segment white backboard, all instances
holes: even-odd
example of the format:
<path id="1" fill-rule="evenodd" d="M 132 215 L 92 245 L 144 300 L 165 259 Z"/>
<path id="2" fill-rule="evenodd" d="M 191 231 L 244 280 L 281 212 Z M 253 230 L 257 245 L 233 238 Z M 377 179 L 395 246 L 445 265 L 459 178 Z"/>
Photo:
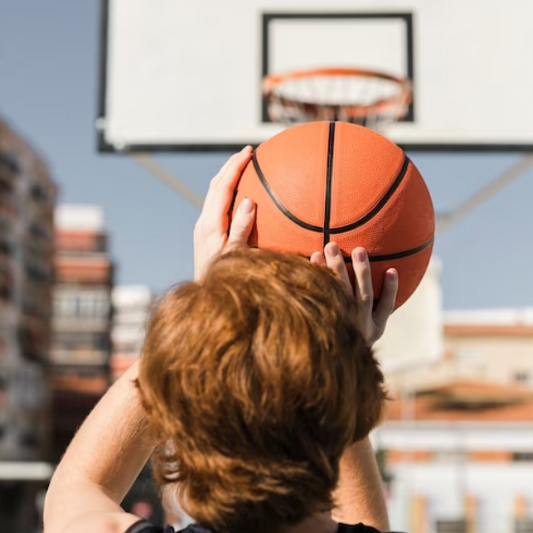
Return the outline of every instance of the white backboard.
<path id="1" fill-rule="evenodd" d="M 386 134 L 407 150 L 532 150 L 533 142 L 533 2 L 522 0 L 327 0 L 102 0 L 102 28 L 100 109 L 97 123 L 100 150 L 232 150 L 247 144 L 257 144 L 281 130 L 280 126 L 268 121 L 260 90 L 263 75 L 316 67 L 363 67 L 413 79 L 413 104 L 406 119 L 392 126 Z"/>

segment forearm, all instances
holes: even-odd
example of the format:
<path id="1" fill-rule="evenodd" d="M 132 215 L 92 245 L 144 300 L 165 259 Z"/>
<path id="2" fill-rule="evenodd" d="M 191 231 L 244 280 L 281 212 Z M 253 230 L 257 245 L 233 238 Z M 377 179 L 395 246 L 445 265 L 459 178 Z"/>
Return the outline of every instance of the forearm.
<path id="1" fill-rule="evenodd" d="M 336 521 L 351 524 L 362 522 L 381 531 L 388 531 L 389 527 L 388 517 L 381 478 L 373 450 L 369 439 L 365 438 L 346 449 L 340 461 L 340 475 L 338 484 L 334 494 L 335 507 L 332 514 Z"/>
<path id="2" fill-rule="evenodd" d="M 147 442 L 147 429 L 138 391 L 132 381 L 137 377 L 138 364 L 136 363 L 108 391 L 85 421 L 68 448 L 53 477 L 47 494 L 45 506 L 45 522 L 55 523 L 59 520 L 68 524 L 69 514 L 73 517 L 94 511 L 115 511 L 147 461 L 153 449 Z"/>

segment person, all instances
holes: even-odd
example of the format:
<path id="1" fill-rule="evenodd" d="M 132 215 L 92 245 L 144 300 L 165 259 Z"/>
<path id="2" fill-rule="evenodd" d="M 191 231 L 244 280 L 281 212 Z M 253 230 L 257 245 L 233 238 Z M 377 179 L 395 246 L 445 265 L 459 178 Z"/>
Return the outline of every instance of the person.
<path id="1" fill-rule="evenodd" d="M 172 289 L 157 305 L 150 320 L 142 356 L 106 393 L 76 434 L 53 475 L 44 505 L 44 533 L 156 533 L 164 530 L 122 510 L 120 503 L 149 457 L 165 501 L 175 499 L 196 522 L 188 526 L 188 533 L 335 533 L 388 531 L 389 525 L 380 476 L 367 434 L 380 420 L 385 394 L 382 374 L 369 346 L 381 336 L 394 305 L 398 281 L 395 270 L 386 272 L 382 297 L 374 307 L 369 261 L 364 250 L 358 247 L 352 254 L 356 283 L 355 295 L 338 245 L 329 243 L 308 260 L 295 255 L 245 248 L 255 220 L 256 207 L 251 198 L 243 200 L 230 224 L 229 214 L 239 178 L 252 155 L 250 146 L 230 158 L 211 183 L 194 235 L 195 280 Z"/>

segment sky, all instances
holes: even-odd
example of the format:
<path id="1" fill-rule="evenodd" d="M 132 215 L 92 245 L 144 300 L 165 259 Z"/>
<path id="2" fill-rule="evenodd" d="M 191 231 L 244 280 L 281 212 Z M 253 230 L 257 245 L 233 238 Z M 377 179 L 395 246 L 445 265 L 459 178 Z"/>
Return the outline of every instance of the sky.
<path id="1" fill-rule="evenodd" d="M 95 120 L 97 107 L 100 0 L 0 0 L 0 114 L 44 155 L 60 190 L 60 202 L 100 205 L 103 209 L 110 234 L 111 253 L 117 265 L 116 282 L 122 284 L 148 284 L 156 293 L 192 276 L 192 232 L 199 212 L 125 155 L 99 154 L 96 149 Z M 529 170 L 437 238 L 434 253 L 443 261 L 442 282 L 445 309 L 455 309 L 533 306 L 533 247 L 530 240 L 533 229 L 533 170 Z M 426 179 L 437 211 L 452 211 L 473 194 L 519 160 L 524 154 L 479 153 L 473 154 L 409 153 Z M 197 194 L 204 196 L 210 180 L 230 154 L 223 153 L 158 155 L 157 160 L 178 176 Z"/>

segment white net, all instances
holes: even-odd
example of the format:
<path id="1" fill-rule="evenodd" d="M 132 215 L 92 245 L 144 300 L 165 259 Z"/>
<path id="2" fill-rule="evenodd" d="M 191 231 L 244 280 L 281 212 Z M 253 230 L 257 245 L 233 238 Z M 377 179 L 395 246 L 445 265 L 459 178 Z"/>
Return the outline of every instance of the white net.
<path id="1" fill-rule="evenodd" d="M 348 69 L 318 69 L 311 71 L 294 72 L 286 75 L 265 77 L 263 88 L 270 120 L 288 124 L 299 123 L 320 120 L 338 120 L 363 125 L 382 132 L 390 124 L 402 118 L 407 112 L 411 97 L 409 81 L 382 73 Z"/>

